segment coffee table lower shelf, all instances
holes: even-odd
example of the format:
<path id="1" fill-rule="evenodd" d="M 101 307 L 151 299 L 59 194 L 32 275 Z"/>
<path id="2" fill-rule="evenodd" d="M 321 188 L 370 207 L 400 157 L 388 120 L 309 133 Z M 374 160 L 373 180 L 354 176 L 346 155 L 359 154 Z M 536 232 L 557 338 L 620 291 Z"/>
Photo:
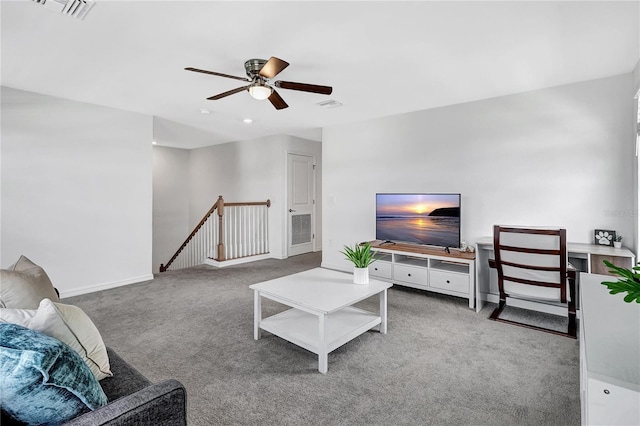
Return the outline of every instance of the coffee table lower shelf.
<path id="1" fill-rule="evenodd" d="M 336 312 L 327 315 L 325 326 L 325 351 L 322 350 L 322 344 L 318 316 L 294 308 L 261 320 L 259 324 L 260 328 L 316 354 L 320 355 L 324 352 L 326 354 L 334 350 L 381 323 L 381 316 L 353 307 L 347 307 Z"/>

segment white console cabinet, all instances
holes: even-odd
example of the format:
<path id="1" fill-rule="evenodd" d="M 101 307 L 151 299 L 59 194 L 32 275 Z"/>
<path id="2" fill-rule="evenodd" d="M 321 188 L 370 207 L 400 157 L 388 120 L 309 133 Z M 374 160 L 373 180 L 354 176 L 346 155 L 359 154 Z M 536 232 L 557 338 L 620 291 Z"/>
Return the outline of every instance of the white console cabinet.
<path id="1" fill-rule="evenodd" d="M 636 303 L 624 303 L 622 294 L 611 295 L 601 281 L 617 281 L 617 277 L 603 275 L 580 273 L 581 316 L 580 325 L 580 368 L 582 425 L 640 425 L 640 306 Z"/>
<path id="2" fill-rule="evenodd" d="M 465 298 L 469 299 L 469 307 L 473 309 L 475 305 L 475 253 L 461 252 L 453 248 L 449 254 L 444 249 L 399 243 L 391 244 L 378 241 L 371 242 L 372 250 L 377 253 L 378 260 L 369 266 L 370 274 L 374 278 L 390 281 L 397 285 L 406 286 Z"/>

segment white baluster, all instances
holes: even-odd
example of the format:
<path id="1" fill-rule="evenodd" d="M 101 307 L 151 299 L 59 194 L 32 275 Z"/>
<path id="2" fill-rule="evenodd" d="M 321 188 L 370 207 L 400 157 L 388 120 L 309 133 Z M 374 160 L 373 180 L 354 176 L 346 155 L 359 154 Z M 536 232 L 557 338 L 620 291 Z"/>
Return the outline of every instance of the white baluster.
<path id="1" fill-rule="evenodd" d="M 233 246 L 234 248 L 232 254 L 233 252 L 233 257 L 235 258 L 239 257 L 238 246 L 239 235 L 238 234 L 238 228 L 239 218 L 238 220 L 239 213 L 239 209 L 235 207 L 234 211 L 233 220 Z"/>
<path id="2" fill-rule="evenodd" d="M 242 233 L 242 255 L 247 257 L 248 253 L 247 229 L 248 228 L 247 223 L 247 212 L 248 206 L 247 208 L 246 206 L 242 208 L 242 224 L 243 224 L 241 229 Z"/>
<path id="3" fill-rule="evenodd" d="M 254 243 L 255 239 L 254 235 L 255 221 L 255 206 L 250 209 L 249 233 L 250 255 L 256 255 Z"/>
<path id="4" fill-rule="evenodd" d="M 263 253 L 265 253 L 269 252 L 269 248 L 268 227 L 268 210 L 266 206 L 265 207 L 263 212 L 264 232 L 264 244 L 265 244 Z"/>

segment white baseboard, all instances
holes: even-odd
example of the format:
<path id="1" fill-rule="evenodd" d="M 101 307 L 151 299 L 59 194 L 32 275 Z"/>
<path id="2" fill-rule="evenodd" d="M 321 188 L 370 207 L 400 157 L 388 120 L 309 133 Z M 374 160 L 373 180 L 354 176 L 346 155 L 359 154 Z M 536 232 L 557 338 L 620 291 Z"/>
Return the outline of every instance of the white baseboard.
<path id="1" fill-rule="evenodd" d="M 340 265 L 333 264 L 325 262 L 321 262 L 321 267 L 324 268 L 339 271 L 346 272 L 348 273 L 353 272 L 353 268 L 345 268 L 344 266 Z"/>
<path id="2" fill-rule="evenodd" d="M 204 264 L 221 268 L 228 266 L 235 265 L 257 261 L 272 258 L 276 258 L 268 253 L 266 254 L 258 255 L 239 258 L 228 260 L 222 261 L 222 262 L 212 259 L 206 258 L 203 263 Z"/>
<path id="3" fill-rule="evenodd" d="M 100 284 L 93 285 L 86 287 L 79 288 L 75 289 L 67 290 L 58 289 L 60 292 L 60 297 L 61 299 L 80 295 L 118 287 L 135 283 L 153 280 L 154 278 L 153 274 L 148 274 L 150 275 L 146 275 L 125 280 Z"/>

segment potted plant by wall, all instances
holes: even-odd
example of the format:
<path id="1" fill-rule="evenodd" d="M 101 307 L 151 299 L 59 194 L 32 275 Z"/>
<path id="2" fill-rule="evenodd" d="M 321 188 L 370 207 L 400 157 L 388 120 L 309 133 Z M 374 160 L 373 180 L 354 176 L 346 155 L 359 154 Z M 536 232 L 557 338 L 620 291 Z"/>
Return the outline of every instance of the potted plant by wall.
<path id="1" fill-rule="evenodd" d="M 614 240 L 613 244 L 615 248 L 621 248 L 622 244 L 622 239 L 624 238 L 620 235 L 617 235 Z"/>
<path id="2" fill-rule="evenodd" d="M 356 244 L 353 248 L 349 246 L 344 246 L 344 251 L 339 252 L 345 255 L 347 260 L 351 261 L 354 265 L 353 283 L 358 284 L 369 284 L 369 273 L 368 266 L 376 260 L 375 256 L 371 249 L 371 246 L 368 242 L 363 244 Z"/>

